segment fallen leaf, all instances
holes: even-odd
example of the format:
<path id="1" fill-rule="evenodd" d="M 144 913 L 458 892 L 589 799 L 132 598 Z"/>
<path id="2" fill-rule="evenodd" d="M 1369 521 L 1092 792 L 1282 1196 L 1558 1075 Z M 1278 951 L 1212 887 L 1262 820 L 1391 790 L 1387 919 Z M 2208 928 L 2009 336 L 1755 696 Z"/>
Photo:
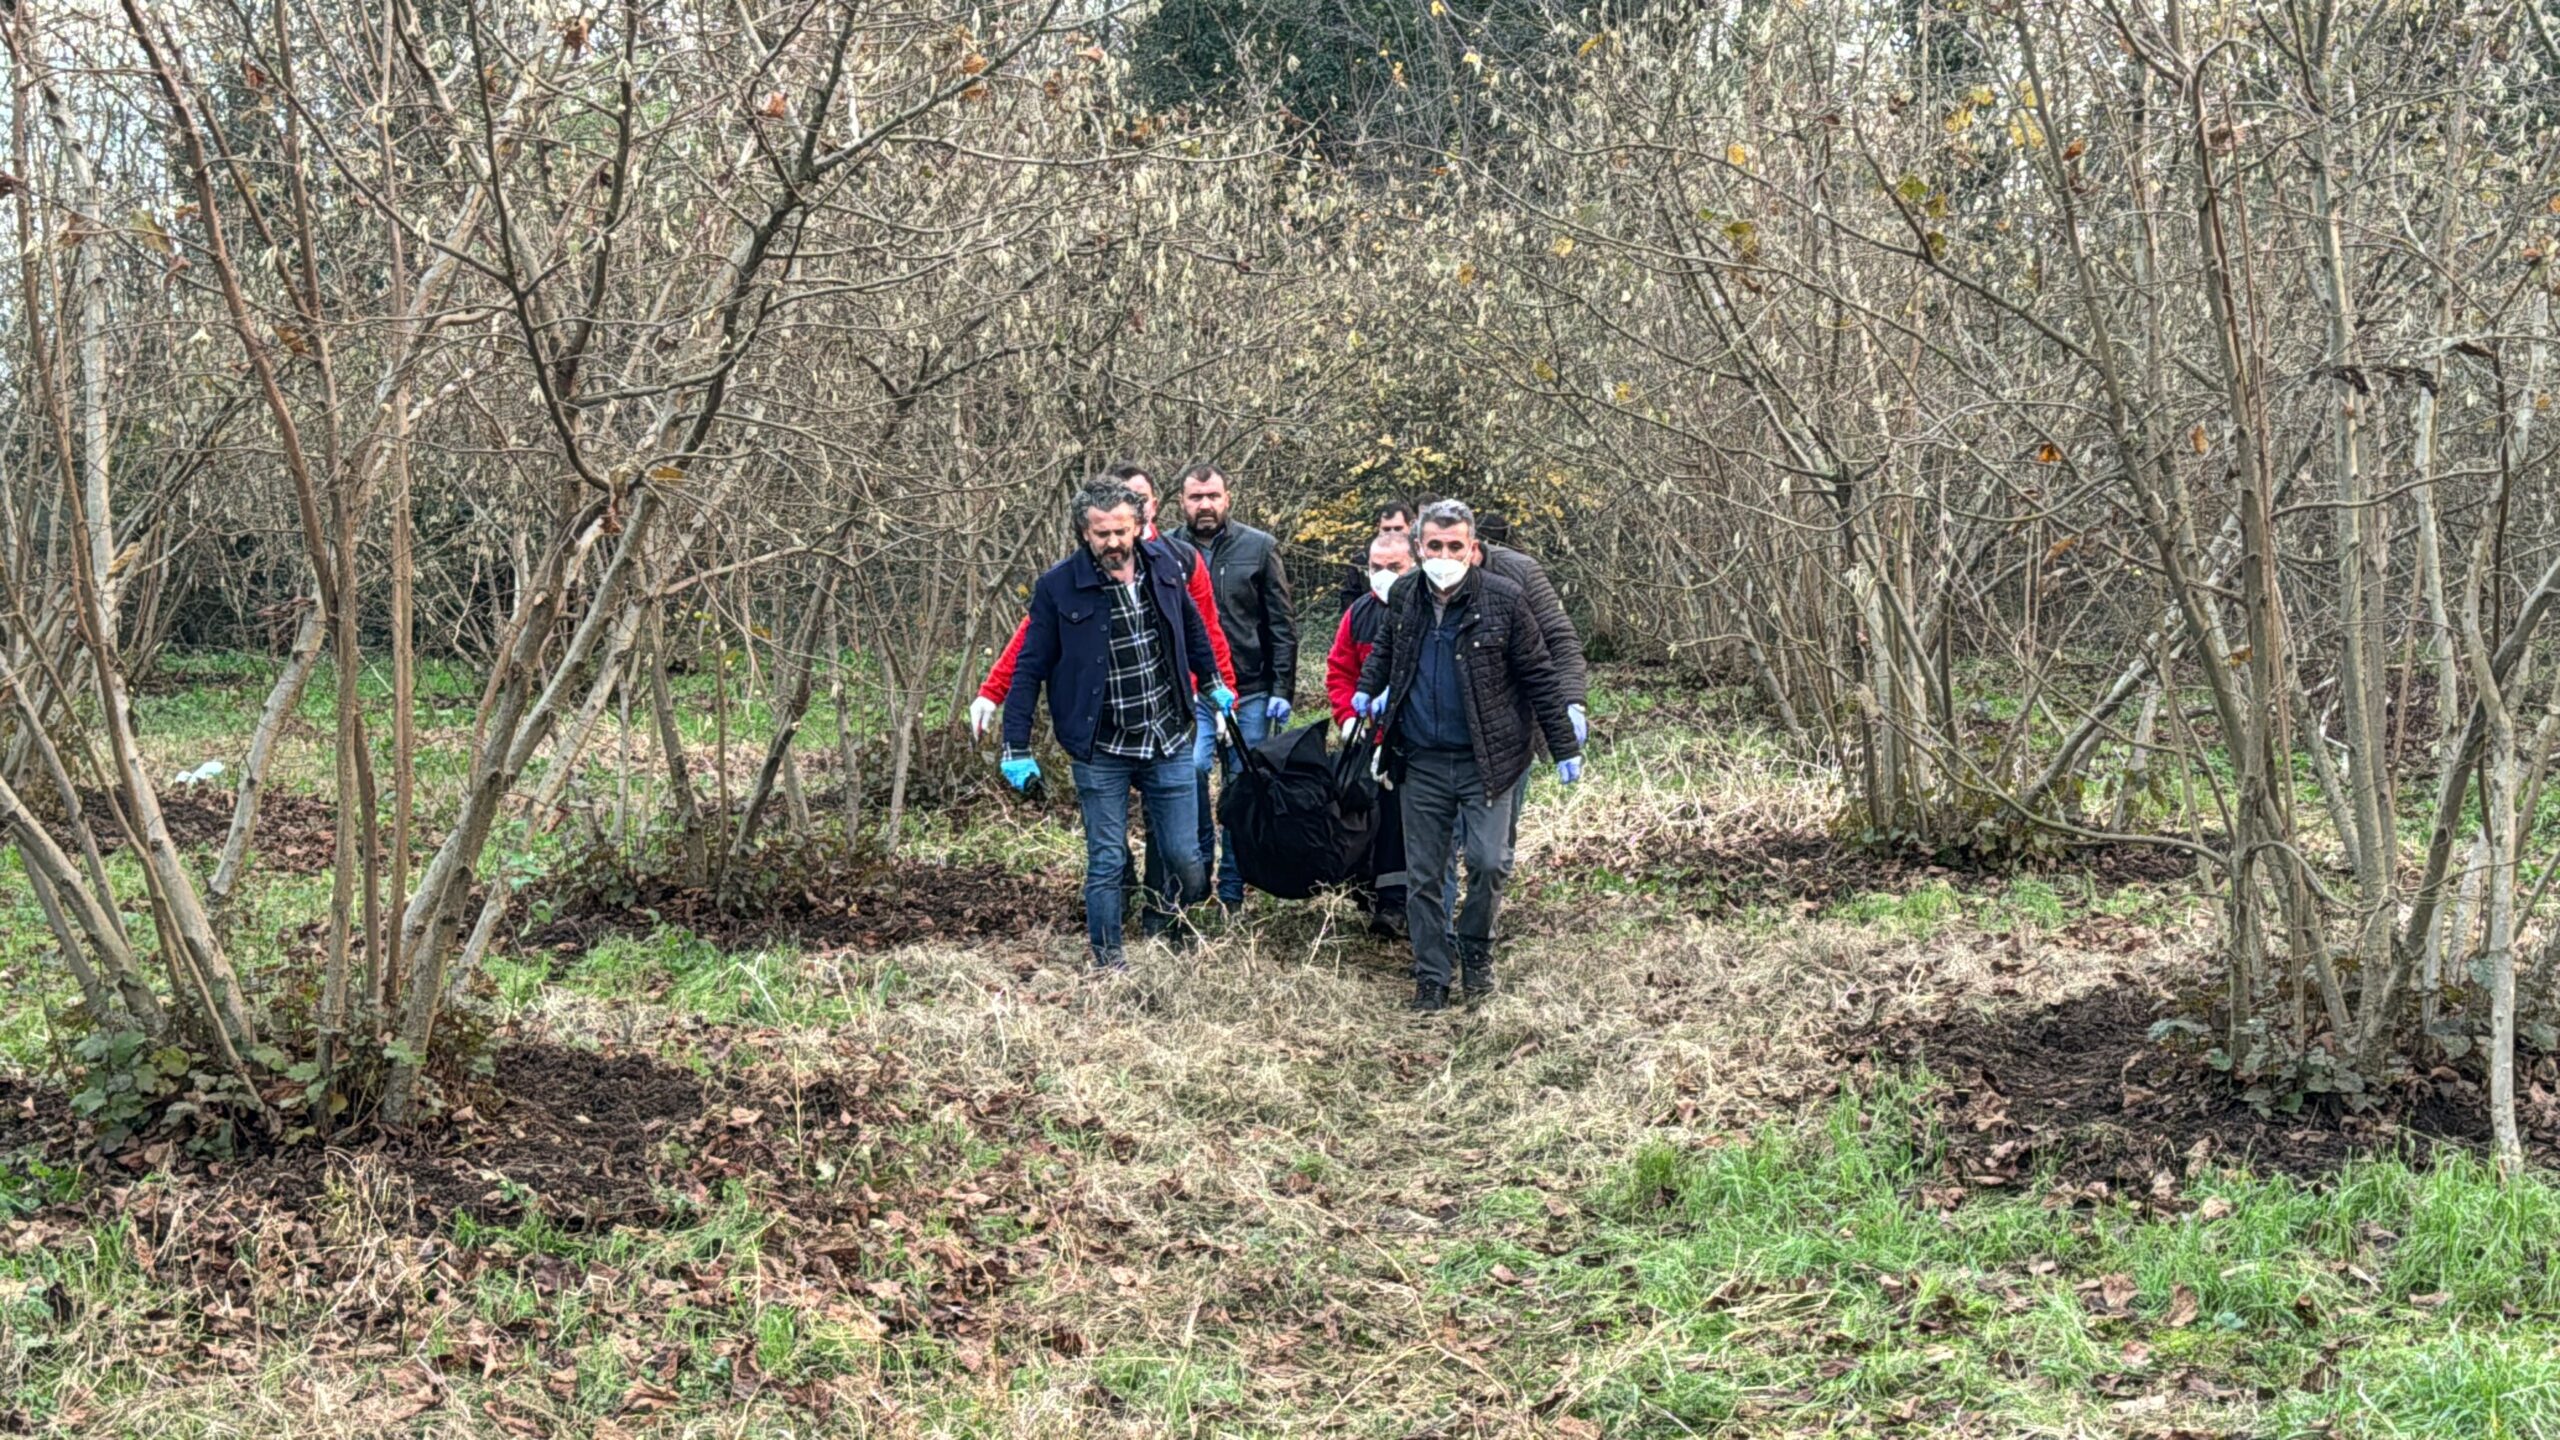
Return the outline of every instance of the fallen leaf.
<path id="1" fill-rule="evenodd" d="M 623 1398 L 622 1406 L 626 1412 L 641 1413 L 652 1413 L 673 1408 L 681 1403 L 681 1397 L 675 1392 L 646 1380 L 634 1382 Z"/>
<path id="2" fill-rule="evenodd" d="M 2191 1287 L 2181 1284 L 2174 1287 L 2171 1303 L 2163 1318 L 2163 1323 L 2174 1330 L 2190 1326 L 2198 1317 L 2200 1306 L 2197 1294 Z"/>
<path id="3" fill-rule="evenodd" d="M 2207 1221 L 2214 1221 L 2229 1217 L 2234 1211 L 2235 1206 L 2227 1199 L 2220 1196 L 2213 1196 L 2203 1201 L 2197 1212 L 2198 1218 Z"/>
<path id="4" fill-rule="evenodd" d="M 2138 1287 L 2129 1274 L 2111 1273 L 2093 1282 L 2084 1282 L 2081 1287 L 2084 1303 L 2093 1313 L 2103 1316 L 2121 1316 L 2129 1312 L 2131 1302 L 2138 1293 Z"/>

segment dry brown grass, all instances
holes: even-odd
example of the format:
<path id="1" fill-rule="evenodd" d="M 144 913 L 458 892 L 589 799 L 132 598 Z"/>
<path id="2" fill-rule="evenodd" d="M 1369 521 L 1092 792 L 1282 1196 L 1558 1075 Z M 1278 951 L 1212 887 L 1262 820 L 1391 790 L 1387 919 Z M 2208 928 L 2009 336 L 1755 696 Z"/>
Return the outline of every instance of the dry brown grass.
<path id="1" fill-rule="evenodd" d="M 1495 1346 L 1460 1325 L 1431 1274 L 1443 1246 L 1514 1222 L 1485 1217 L 1487 1196 L 1533 1194 L 1562 1231 L 1645 1138 L 1703 1143 L 1794 1112 L 1835 1083 L 1824 1040 L 1847 1024 L 1906 1008 L 2007 993 L 2058 994 L 2084 981 L 2086 965 L 2055 945 L 2015 943 L 1958 925 L 1923 934 L 1805 914 L 1710 920 L 1667 917 L 1664 897 L 1588 895 L 1539 907 L 1540 923 L 1507 946 L 1501 997 L 1478 1013 L 1420 1020 L 1404 1015 L 1403 956 L 1363 937 L 1341 906 L 1260 907 L 1253 922 L 1188 949 L 1138 948 L 1134 978 L 1097 984 L 1082 973 L 1081 937 L 1059 936 L 1039 953 L 919 947 L 884 956 L 815 956 L 793 969 L 780 1010 L 852 1002 L 886 971 L 902 978 L 892 1001 L 820 1023 L 785 1021 L 756 1028 L 752 1048 L 774 1070 L 815 1076 L 853 1050 L 894 1054 L 920 1083 L 967 1091 L 1028 1083 L 1057 1124 L 1101 1139 L 1070 1154 L 1060 1182 L 1075 1222 L 1042 1271 L 1005 1298 L 996 1366 L 908 1373 L 885 1351 L 834 1379 L 826 1419 L 767 1400 L 724 1414 L 696 1408 L 580 1420 L 513 1377 L 443 1377 L 420 1410 L 426 1373 L 408 1353 L 357 1357 L 272 1346 L 235 1382 L 155 1385 L 83 1412 L 83 1433 L 195 1435 L 522 1434 L 557 1428 L 689 1436 L 1556 1433 Z M 1675 737 L 1637 748 L 1576 794 L 1541 793 L 1523 834 L 1523 876 L 1590 834 L 1727 841 L 1817 826 L 1837 802 L 1828 785 L 1758 751 Z M 683 1052 L 694 1026 L 664 1003 L 552 984 L 517 1022 L 550 1038 Z M 384 1295 L 414 1281 L 383 1212 L 399 1202 L 359 1165 L 348 1170 L 325 1244 L 377 1249 Z M 89 1336 L 101 1371 L 116 1360 L 111 1337 Z M 1038 852 L 1055 842 L 1029 834 L 1003 843 Z"/>

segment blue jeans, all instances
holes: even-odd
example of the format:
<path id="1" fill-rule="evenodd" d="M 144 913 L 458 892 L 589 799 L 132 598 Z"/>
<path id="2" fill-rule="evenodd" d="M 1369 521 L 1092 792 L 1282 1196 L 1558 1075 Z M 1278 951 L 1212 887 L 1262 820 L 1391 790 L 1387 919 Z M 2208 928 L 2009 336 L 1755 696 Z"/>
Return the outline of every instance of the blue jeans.
<path id="1" fill-rule="evenodd" d="M 1148 829 L 1170 873 L 1150 898 L 1144 926 L 1151 935 L 1169 927 L 1180 904 L 1205 890 L 1203 862 L 1191 839 L 1196 833 L 1195 776 L 1186 756 L 1147 762 L 1098 755 L 1093 761 L 1071 763 L 1085 830 L 1086 865 L 1083 889 L 1089 942 L 1096 964 L 1114 964 L 1122 957 L 1131 790 L 1134 786 L 1143 798 Z"/>
<path id="2" fill-rule="evenodd" d="M 1215 817 L 1208 799 L 1208 770 L 1215 752 L 1214 711 L 1206 697 L 1195 699 L 1197 722 L 1193 756 L 1199 767 L 1198 785 L 1199 807 L 1198 829 L 1200 852 L 1205 869 L 1214 853 L 1218 897 L 1223 904 L 1234 905 L 1242 903 L 1245 887 L 1234 857 L 1232 834 L 1226 836 L 1223 851 L 1217 847 Z M 1269 695 L 1240 696 L 1234 706 L 1231 725 L 1238 744 L 1256 745 L 1271 734 L 1268 713 Z M 1231 778 L 1240 761 L 1225 765 L 1221 779 Z"/>

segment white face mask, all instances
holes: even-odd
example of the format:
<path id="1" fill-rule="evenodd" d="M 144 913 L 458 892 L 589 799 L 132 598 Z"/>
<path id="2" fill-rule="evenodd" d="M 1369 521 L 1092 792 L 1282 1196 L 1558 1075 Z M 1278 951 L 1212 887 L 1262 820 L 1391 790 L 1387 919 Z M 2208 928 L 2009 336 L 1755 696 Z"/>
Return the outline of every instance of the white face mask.
<path id="1" fill-rule="evenodd" d="M 1422 567 L 1426 575 L 1434 586 L 1444 591 L 1454 588 L 1463 577 L 1468 567 L 1464 561 L 1448 557 L 1434 557 L 1424 561 Z"/>
<path id="2" fill-rule="evenodd" d="M 1389 592 L 1394 584 L 1401 576 L 1399 572 L 1382 568 L 1369 571 L 1370 587 L 1378 599 L 1383 602 L 1388 598 Z"/>

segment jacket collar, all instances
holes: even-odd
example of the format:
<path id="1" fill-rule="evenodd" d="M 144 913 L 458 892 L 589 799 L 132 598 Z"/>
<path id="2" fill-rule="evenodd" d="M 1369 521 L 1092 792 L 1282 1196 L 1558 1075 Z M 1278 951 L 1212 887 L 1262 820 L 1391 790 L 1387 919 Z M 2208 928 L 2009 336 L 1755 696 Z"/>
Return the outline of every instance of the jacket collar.
<path id="1" fill-rule="evenodd" d="M 1070 579 L 1077 589 L 1099 590 L 1107 584 L 1117 584 L 1102 573 L 1089 548 L 1079 542 L 1071 559 Z M 1163 543 L 1157 540 L 1142 539 L 1136 550 L 1135 577 L 1142 584 L 1149 583 L 1157 568 L 1151 563 L 1153 550 Z"/>

